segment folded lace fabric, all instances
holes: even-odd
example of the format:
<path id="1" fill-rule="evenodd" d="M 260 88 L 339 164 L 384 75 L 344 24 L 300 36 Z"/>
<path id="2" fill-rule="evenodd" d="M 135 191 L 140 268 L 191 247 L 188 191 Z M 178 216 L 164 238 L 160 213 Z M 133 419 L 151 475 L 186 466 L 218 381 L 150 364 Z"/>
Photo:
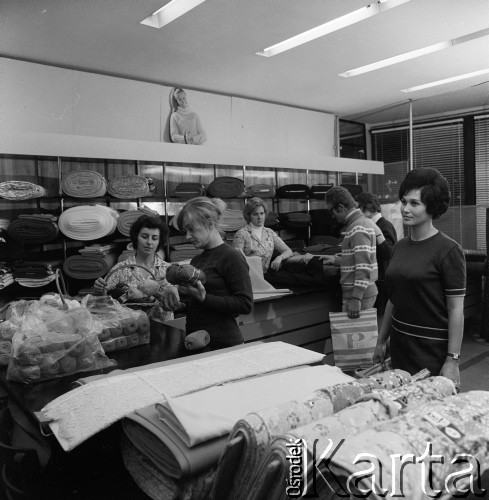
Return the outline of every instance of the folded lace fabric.
<path id="1" fill-rule="evenodd" d="M 66 275 L 74 278 L 87 280 L 96 279 L 107 274 L 112 267 L 117 263 L 117 253 L 106 253 L 108 254 L 78 255 L 74 255 L 67 258 L 63 264 L 63 270 Z"/>
<path id="2" fill-rule="evenodd" d="M 62 179 L 61 187 L 65 194 L 72 197 L 89 198 L 100 197 L 105 195 L 107 188 L 107 184 L 105 178 L 97 172 L 92 170 L 78 170 L 71 172 Z"/>
<path id="3" fill-rule="evenodd" d="M 11 200 L 23 200 L 39 198 L 47 195 L 47 190 L 42 186 L 25 181 L 8 181 L 0 183 L 0 198 Z"/>
<path id="4" fill-rule="evenodd" d="M 69 208 L 61 214 L 58 221 L 59 229 L 64 235 L 75 240 L 84 241 L 98 239 L 113 233 L 117 227 L 117 223 L 118 213 L 113 209 L 99 205 L 82 205 Z"/>
<path id="5" fill-rule="evenodd" d="M 145 197 L 152 195 L 149 182 L 146 177 L 133 174 L 124 174 L 110 179 L 107 185 L 107 190 L 109 194 L 117 198 L 125 199 Z"/>
<path id="6" fill-rule="evenodd" d="M 11 222 L 7 230 L 8 233 L 11 238 L 17 241 L 39 244 L 46 243 L 53 240 L 57 237 L 59 230 L 56 222 L 57 218 L 50 216 L 45 217 L 41 215 L 38 216 L 34 215 L 22 215 Z"/>

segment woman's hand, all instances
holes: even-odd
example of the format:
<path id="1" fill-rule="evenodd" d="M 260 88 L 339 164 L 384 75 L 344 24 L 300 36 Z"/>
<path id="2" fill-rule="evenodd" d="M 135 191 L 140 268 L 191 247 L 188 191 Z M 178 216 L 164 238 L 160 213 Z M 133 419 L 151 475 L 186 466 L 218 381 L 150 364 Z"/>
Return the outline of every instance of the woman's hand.
<path id="1" fill-rule="evenodd" d="M 184 135 L 186 145 L 187 144 L 192 144 L 194 143 L 193 138 L 190 131 L 186 131 Z"/>
<path id="2" fill-rule="evenodd" d="M 99 277 L 94 283 L 95 294 L 97 295 L 101 295 L 103 294 L 107 284 L 106 285 L 106 281 L 101 277 Z"/>
<path id="3" fill-rule="evenodd" d="M 197 281 L 196 285 L 191 285 L 189 284 L 185 285 L 185 289 L 188 294 L 189 295 L 195 299 L 200 302 L 204 302 L 206 295 L 206 291 L 200 280 L 198 281 Z"/>
<path id="4" fill-rule="evenodd" d="M 347 307 L 348 318 L 353 319 L 359 318 L 361 307 L 361 301 L 358 299 L 352 298 L 348 300 Z"/>
<path id="5" fill-rule="evenodd" d="M 166 286 L 158 293 L 158 297 L 164 309 L 169 310 L 175 310 L 181 306 L 180 301 L 179 291 L 177 286 Z"/>
<path id="6" fill-rule="evenodd" d="M 457 392 L 460 391 L 460 384 L 461 386 L 459 367 L 459 362 L 451 358 L 447 358 L 445 362 L 440 371 L 440 375 L 450 379 L 454 382 Z"/>
<path id="7" fill-rule="evenodd" d="M 282 256 L 278 255 L 271 263 L 270 266 L 273 271 L 278 271 L 280 268 L 282 264 L 283 260 Z"/>

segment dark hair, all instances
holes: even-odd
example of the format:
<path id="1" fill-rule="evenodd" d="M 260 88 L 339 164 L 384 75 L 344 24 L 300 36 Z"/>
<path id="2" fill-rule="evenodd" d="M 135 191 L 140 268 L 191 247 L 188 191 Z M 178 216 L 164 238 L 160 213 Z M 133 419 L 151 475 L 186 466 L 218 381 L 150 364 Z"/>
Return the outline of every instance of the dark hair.
<path id="1" fill-rule="evenodd" d="M 401 201 L 405 194 L 414 189 L 421 189 L 421 200 L 426 206 L 427 213 L 431 215 L 433 219 L 439 218 L 442 214 L 446 212 L 449 206 L 451 199 L 451 195 L 448 182 L 437 169 L 427 167 L 421 167 L 413 170 L 408 173 L 399 188 L 399 197 Z"/>
<path id="2" fill-rule="evenodd" d="M 256 208 L 259 207 L 263 207 L 265 214 L 265 216 L 268 212 L 268 210 L 266 206 L 264 201 L 261 198 L 257 197 L 252 197 L 247 201 L 243 210 L 243 217 L 248 224 L 251 220 L 251 215 Z"/>
<path id="3" fill-rule="evenodd" d="M 350 192 L 346 188 L 339 186 L 334 186 L 328 190 L 325 194 L 325 202 L 330 204 L 334 206 L 341 205 L 347 209 L 356 208 L 356 204 L 354 199 Z"/>
<path id="4" fill-rule="evenodd" d="M 138 249 L 137 248 L 138 235 L 143 228 L 154 229 L 160 229 L 160 237 L 158 246 L 156 250 L 158 250 L 163 247 L 167 243 L 168 233 L 169 232 L 168 227 L 161 219 L 159 216 L 154 216 L 142 215 L 133 223 L 130 229 L 130 238 L 133 245 L 134 250 Z"/>
<path id="5" fill-rule="evenodd" d="M 367 192 L 362 192 L 355 196 L 355 200 L 358 204 L 358 206 L 362 211 L 367 210 L 371 212 L 381 212 L 381 207 L 378 198 L 375 194 Z"/>

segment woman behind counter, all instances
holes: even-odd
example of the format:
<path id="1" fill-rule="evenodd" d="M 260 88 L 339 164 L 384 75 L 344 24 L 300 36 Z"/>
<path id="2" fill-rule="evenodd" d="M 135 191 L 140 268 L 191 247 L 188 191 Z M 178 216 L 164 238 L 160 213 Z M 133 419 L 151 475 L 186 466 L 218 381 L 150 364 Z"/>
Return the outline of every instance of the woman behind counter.
<path id="1" fill-rule="evenodd" d="M 190 297 L 187 305 L 186 328 L 187 334 L 202 329 L 209 333 L 211 340 L 209 346 L 212 350 L 244 343 L 243 337 L 235 318 L 240 314 L 249 314 L 253 308 L 253 297 L 248 265 L 244 256 L 239 252 L 223 241 L 219 226 L 220 220 L 227 205 L 220 199 L 216 198 L 197 197 L 188 201 L 177 216 L 178 227 L 187 234 L 187 239 L 197 248 L 204 251 L 192 259 L 191 264 L 205 273 L 206 279 L 205 286 L 199 280 L 197 286 L 187 285 L 183 291 Z"/>
<path id="2" fill-rule="evenodd" d="M 390 348 L 393 367 L 403 369 L 413 374 L 427 367 L 433 376 L 441 375 L 453 380 L 456 385 L 460 385 L 459 358 L 463 334 L 466 273 L 464 256 L 459 244 L 434 227 L 432 223 L 448 209 L 451 197 L 448 182 L 438 171 L 432 168 L 417 168 L 407 174 L 399 189 L 399 194 L 404 225 L 409 227 L 410 234 L 395 245 L 386 275 L 386 282 L 389 296 L 374 355 L 374 362 L 383 361 L 386 342 L 390 335 Z"/>
<path id="3" fill-rule="evenodd" d="M 279 271 L 283 261 L 293 255 L 292 251 L 285 243 L 272 229 L 264 227 L 267 210 L 265 203 L 261 198 L 253 197 L 248 200 L 243 210 L 243 216 L 248 224 L 243 228 L 236 232 L 233 239 L 233 246 L 237 249 L 241 250 L 247 256 L 260 256 L 262 260 L 263 273 L 266 273 L 270 267 L 273 271 Z M 279 252 L 278 256 L 271 260 L 274 252 Z"/>
<path id="4" fill-rule="evenodd" d="M 161 323 L 173 318 L 172 310 L 178 303 L 178 293 L 175 287 L 166 281 L 166 270 L 169 265 L 157 252 L 165 245 L 168 234 L 168 228 L 159 217 L 143 215 L 134 222 L 130 230 L 130 238 L 136 253 L 113 267 L 111 271 L 114 271 L 107 281 L 101 277 L 95 281 L 94 286 L 96 293 L 101 294 L 106 290 L 113 290 L 119 282 L 129 285 L 135 285 L 151 278 L 150 274 L 139 267 L 130 268 L 124 266 L 137 264 L 146 268 L 152 272 L 161 287 L 161 303 L 154 306 L 148 311 L 148 318 Z"/>

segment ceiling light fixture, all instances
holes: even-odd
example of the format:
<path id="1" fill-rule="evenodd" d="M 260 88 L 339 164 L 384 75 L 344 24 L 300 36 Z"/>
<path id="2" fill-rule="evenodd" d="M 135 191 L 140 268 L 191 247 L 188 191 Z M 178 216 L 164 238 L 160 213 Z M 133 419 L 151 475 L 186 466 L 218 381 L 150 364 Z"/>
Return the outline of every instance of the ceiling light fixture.
<path id="1" fill-rule="evenodd" d="M 487 69 L 481 70 L 452 77 L 448 78 L 417 86 L 411 87 L 406 89 L 402 89 L 401 92 L 407 93 L 414 92 L 425 89 L 454 82 L 474 77 L 482 75 L 489 73 L 489 68 Z"/>
<path id="2" fill-rule="evenodd" d="M 489 35 L 489 29 L 485 29 L 447 41 L 435 44 L 402 54 L 382 60 L 350 70 L 338 75 L 346 78 L 355 76 L 380 69 L 389 66 L 425 55 L 439 51 L 473 40 L 484 37 Z"/>
<path id="3" fill-rule="evenodd" d="M 151 27 L 159 29 L 196 7 L 206 0 L 171 0 L 171 1 L 148 17 L 140 23 Z"/>
<path id="4" fill-rule="evenodd" d="M 270 57 L 291 49 L 343 28 L 349 26 L 366 19 L 408 2 L 411 0 L 379 0 L 376 2 L 325 23 L 302 33 L 257 52 L 256 54 L 265 57 Z"/>

